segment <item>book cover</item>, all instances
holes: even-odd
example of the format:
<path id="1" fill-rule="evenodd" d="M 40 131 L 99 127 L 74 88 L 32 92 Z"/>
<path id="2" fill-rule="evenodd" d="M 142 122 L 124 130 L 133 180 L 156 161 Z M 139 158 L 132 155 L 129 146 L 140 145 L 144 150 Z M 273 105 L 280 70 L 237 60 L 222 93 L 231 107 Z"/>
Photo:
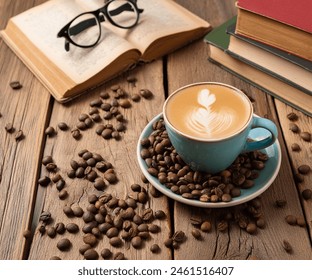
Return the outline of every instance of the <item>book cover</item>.
<path id="1" fill-rule="evenodd" d="M 252 66 L 257 68 L 290 85 L 312 96 L 312 62 L 310 62 L 295 56 L 289 55 L 285 52 L 279 50 L 248 38 L 235 34 L 235 23 L 231 25 L 229 25 L 226 32 L 230 35 L 230 41 L 229 46 L 226 52 L 230 55 Z M 301 61 L 303 65 L 300 64 Z"/>
<path id="2" fill-rule="evenodd" d="M 273 19 L 306 31 L 312 34 L 312 23 L 311 18 L 312 4 L 312 0 L 261 0 L 238 0 L 237 4 L 240 8 L 245 9 L 250 11 Z"/>
<path id="3" fill-rule="evenodd" d="M 204 41 L 209 47 L 209 61 L 210 61 L 227 71 L 237 76 L 243 80 L 251 84 L 257 88 L 291 106 L 301 111 L 309 116 L 312 116 L 312 97 L 309 95 L 275 78 L 270 75 L 236 59 L 227 54 L 226 51 L 228 48 L 230 40 L 230 35 L 226 33 L 227 27 L 235 22 L 235 18 L 233 18 L 213 30 L 205 36 Z"/>

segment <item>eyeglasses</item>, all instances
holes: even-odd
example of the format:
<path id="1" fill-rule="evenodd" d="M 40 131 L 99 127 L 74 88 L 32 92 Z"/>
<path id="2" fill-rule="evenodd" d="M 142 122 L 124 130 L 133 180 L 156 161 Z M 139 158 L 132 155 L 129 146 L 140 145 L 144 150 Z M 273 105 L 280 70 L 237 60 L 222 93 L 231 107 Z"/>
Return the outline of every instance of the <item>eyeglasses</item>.
<path id="1" fill-rule="evenodd" d="M 65 50 L 69 51 L 71 43 L 76 46 L 83 48 L 89 48 L 95 46 L 99 41 L 101 37 L 101 22 L 104 22 L 106 18 L 114 26 L 125 29 L 129 29 L 135 26 L 139 20 L 139 16 L 144 10 L 137 7 L 136 0 L 110 0 L 102 7 L 97 10 L 80 14 L 68 23 L 58 32 L 57 37 L 65 37 Z"/>

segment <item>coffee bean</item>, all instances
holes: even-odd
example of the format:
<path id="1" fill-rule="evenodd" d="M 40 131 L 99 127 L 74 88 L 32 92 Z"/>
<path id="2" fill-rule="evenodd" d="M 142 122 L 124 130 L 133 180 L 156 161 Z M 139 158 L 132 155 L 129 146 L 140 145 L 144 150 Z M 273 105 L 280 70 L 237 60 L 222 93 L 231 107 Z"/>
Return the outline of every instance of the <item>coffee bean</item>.
<path id="1" fill-rule="evenodd" d="M 68 130 L 68 126 L 65 122 L 62 122 L 58 123 L 58 128 L 63 131 L 64 131 Z"/>
<path id="2" fill-rule="evenodd" d="M 76 177 L 76 174 L 75 170 L 70 170 L 67 172 L 67 176 L 70 178 L 72 178 L 72 179 Z"/>
<path id="3" fill-rule="evenodd" d="M 100 97 L 104 99 L 108 99 L 110 96 L 108 92 L 101 92 L 100 95 Z"/>
<path id="4" fill-rule="evenodd" d="M 122 241 L 119 237 L 115 236 L 117 237 L 114 237 L 110 238 L 109 242 L 111 246 L 115 247 L 119 247 L 121 246 L 123 242 Z"/>
<path id="5" fill-rule="evenodd" d="M 191 233 L 194 238 L 199 240 L 200 239 L 202 238 L 201 232 L 197 229 L 195 228 L 193 229 L 192 229 Z"/>
<path id="6" fill-rule="evenodd" d="M 246 229 L 246 231 L 250 234 L 255 234 L 257 231 L 257 227 L 255 223 L 248 223 Z"/>
<path id="7" fill-rule="evenodd" d="M 86 224 L 87 223 L 90 222 L 94 220 L 94 214 L 92 212 L 88 211 L 87 211 L 83 214 L 82 218 Z"/>
<path id="8" fill-rule="evenodd" d="M 49 226 L 47 228 L 46 226 L 46 231 L 47 235 L 51 238 L 54 238 L 55 237 L 57 232 L 56 231 L 55 227 Z"/>
<path id="9" fill-rule="evenodd" d="M 56 184 L 56 188 L 58 191 L 62 191 L 65 186 L 65 184 L 66 184 L 64 179 L 60 179 Z"/>
<path id="10" fill-rule="evenodd" d="M 66 229 L 64 223 L 60 222 L 55 225 L 55 229 L 58 234 L 62 234 L 64 233 Z"/>
<path id="11" fill-rule="evenodd" d="M 283 239 L 282 245 L 284 249 L 287 253 L 292 253 L 293 250 L 291 245 L 288 241 L 284 240 Z"/>
<path id="12" fill-rule="evenodd" d="M 38 181 L 39 185 L 43 186 L 47 186 L 51 181 L 49 177 L 45 176 L 41 177 Z"/>
<path id="13" fill-rule="evenodd" d="M 228 228 L 228 222 L 225 220 L 221 220 L 221 221 L 217 223 L 217 230 L 221 232 L 225 232 Z"/>
<path id="14" fill-rule="evenodd" d="M 300 136 L 304 141 L 309 142 L 311 141 L 311 133 L 307 132 L 304 132 L 300 133 Z"/>
<path id="15" fill-rule="evenodd" d="M 292 112 L 287 114 L 287 118 L 292 121 L 294 121 L 298 120 L 298 115 L 296 113 Z"/>
<path id="16" fill-rule="evenodd" d="M 51 179 L 53 183 L 57 183 L 58 181 L 63 180 L 62 176 L 58 173 L 57 173 L 53 175 Z"/>
<path id="17" fill-rule="evenodd" d="M 104 139 L 108 139 L 112 138 L 112 131 L 113 133 L 112 129 L 106 128 L 105 128 L 101 134 L 101 135 Z"/>
<path id="18" fill-rule="evenodd" d="M 311 169 L 309 165 L 304 164 L 304 165 L 299 166 L 298 169 L 298 170 L 300 174 L 304 174 L 305 175 L 309 173 Z"/>
<path id="19" fill-rule="evenodd" d="M 60 251 L 66 251 L 70 249 L 71 245 L 71 243 L 69 239 L 65 238 L 63 240 L 62 238 L 59 242 L 58 240 L 57 247 Z"/>
<path id="20" fill-rule="evenodd" d="M 131 241 L 132 246 L 137 249 L 141 247 L 142 245 L 142 241 L 141 237 L 137 236 L 136 236 L 132 238 Z"/>
<path id="21" fill-rule="evenodd" d="M 296 143 L 293 143 L 291 146 L 292 151 L 295 151 L 296 152 L 301 150 L 300 146 Z"/>
<path id="22" fill-rule="evenodd" d="M 43 157 L 42 162 L 42 164 L 46 166 L 48 164 L 53 162 L 52 156 L 48 155 L 48 156 Z"/>
<path id="23" fill-rule="evenodd" d="M 106 172 L 104 173 L 104 177 L 110 184 L 114 184 L 117 183 L 118 180 L 116 174 L 112 172 Z"/>
<path id="24" fill-rule="evenodd" d="M 171 238 L 169 238 L 164 241 L 164 245 L 168 248 L 170 248 L 171 247 L 173 243 L 173 239 Z"/>
<path id="25" fill-rule="evenodd" d="M 154 214 L 155 218 L 158 219 L 162 219 L 166 218 L 166 215 L 164 211 L 162 210 L 156 210 Z"/>
<path id="26" fill-rule="evenodd" d="M 75 173 L 75 176 L 78 178 L 83 178 L 85 175 L 85 169 L 82 167 L 78 167 Z"/>
<path id="27" fill-rule="evenodd" d="M 96 245 L 98 241 L 96 237 L 92 234 L 90 233 L 88 233 L 83 236 L 83 241 L 85 244 L 89 244 L 92 247 Z"/>
<path id="28" fill-rule="evenodd" d="M 15 140 L 17 141 L 21 141 L 24 137 L 23 131 L 22 130 L 18 130 L 16 134 L 15 135 Z"/>
<path id="29" fill-rule="evenodd" d="M 153 95 L 151 91 L 147 89 L 141 89 L 139 92 L 142 97 L 146 99 L 148 99 L 152 98 Z"/>
<path id="30" fill-rule="evenodd" d="M 108 259 L 112 256 L 112 252 L 107 248 L 105 248 L 100 252 L 102 253 L 100 253 L 103 259 Z"/>
<path id="31" fill-rule="evenodd" d="M 106 236 L 110 238 L 118 236 L 119 232 L 118 228 L 114 227 L 112 227 L 108 229 L 106 233 Z"/>
<path id="32" fill-rule="evenodd" d="M 70 162 L 70 166 L 71 166 L 73 170 L 77 170 L 79 166 L 78 162 L 74 160 L 71 160 Z"/>
<path id="33" fill-rule="evenodd" d="M 131 106 L 131 104 L 129 100 L 128 99 L 124 99 L 119 101 L 119 105 L 123 108 L 130 108 Z"/>
<path id="34" fill-rule="evenodd" d="M 12 124 L 11 123 L 7 123 L 5 126 L 5 130 L 9 133 L 13 133 L 15 129 L 14 128 Z"/>
<path id="35" fill-rule="evenodd" d="M 114 260 L 124 260 L 125 258 L 124 254 L 121 252 L 116 252 L 116 254 L 114 256 Z"/>
<path id="36" fill-rule="evenodd" d="M 22 84 L 18 81 L 14 81 L 10 82 L 10 87 L 15 90 L 21 89 L 22 88 Z"/>
<path id="37" fill-rule="evenodd" d="M 56 168 L 57 170 L 57 165 L 56 164 L 52 162 L 53 163 L 49 163 L 46 165 L 46 169 L 50 172 L 55 172 Z"/>
<path id="38" fill-rule="evenodd" d="M 99 255 L 96 250 L 95 250 L 91 248 L 91 249 L 86 250 L 83 255 L 86 260 L 97 260 L 99 257 Z"/>
<path id="39" fill-rule="evenodd" d="M 79 230 L 79 228 L 77 224 L 74 223 L 70 223 L 66 225 L 66 230 L 71 233 L 77 233 Z"/>
<path id="40" fill-rule="evenodd" d="M 70 217 L 74 216 L 74 213 L 71 207 L 67 205 L 63 207 L 63 211 L 66 216 Z"/>
<path id="41" fill-rule="evenodd" d="M 47 136 L 52 137 L 56 134 L 56 132 L 54 128 L 55 127 L 50 126 L 46 128 L 45 133 Z"/>
<path id="42" fill-rule="evenodd" d="M 100 107 L 102 103 L 102 101 L 99 97 L 98 99 L 93 100 L 89 103 L 90 107 Z"/>
<path id="43" fill-rule="evenodd" d="M 290 130 L 294 133 L 298 133 L 300 129 L 299 129 L 298 125 L 294 123 L 290 123 L 289 126 L 289 130 Z"/>
<path id="44" fill-rule="evenodd" d="M 312 198 L 312 190 L 310 189 L 304 189 L 301 194 L 302 194 L 302 197 L 306 200 L 308 200 Z"/>
<path id="45" fill-rule="evenodd" d="M 79 140 L 81 138 L 81 134 L 79 129 L 73 129 L 71 132 L 72 137 L 76 140 Z"/>
<path id="46" fill-rule="evenodd" d="M 104 189 L 106 185 L 103 179 L 101 178 L 96 178 L 94 183 L 94 187 L 98 190 L 102 190 Z"/>
<path id="47" fill-rule="evenodd" d="M 58 195 L 61 200 L 63 200 L 67 198 L 68 196 L 68 192 L 67 191 L 63 189 L 63 190 L 60 191 Z"/>
<path id="48" fill-rule="evenodd" d="M 266 224 L 265 220 L 262 218 L 258 218 L 260 219 L 257 219 L 256 223 L 257 227 L 262 228 L 264 228 Z"/>
<path id="49" fill-rule="evenodd" d="M 135 102 L 139 102 L 141 98 L 139 94 L 134 94 L 131 96 L 131 100 Z"/>
<path id="50" fill-rule="evenodd" d="M 212 228 L 212 226 L 210 222 L 208 221 L 204 221 L 200 226 L 201 231 L 206 232 L 210 232 Z"/>
<path id="51" fill-rule="evenodd" d="M 291 215 L 287 215 L 285 218 L 286 222 L 291 225 L 296 225 L 297 224 L 297 220 L 295 216 Z"/>
<path id="52" fill-rule="evenodd" d="M 176 231 L 173 236 L 172 238 L 174 242 L 175 241 L 179 243 L 183 242 L 186 237 L 184 232 L 182 231 Z"/>
<path id="53" fill-rule="evenodd" d="M 88 250 L 92 248 L 89 244 L 85 244 L 81 245 L 79 249 L 79 253 L 82 255 L 84 255 L 84 253 Z"/>
<path id="54" fill-rule="evenodd" d="M 150 247 L 150 251 L 153 253 L 158 253 L 160 250 L 160 248 L 158 244 L 154 244 Z"/>

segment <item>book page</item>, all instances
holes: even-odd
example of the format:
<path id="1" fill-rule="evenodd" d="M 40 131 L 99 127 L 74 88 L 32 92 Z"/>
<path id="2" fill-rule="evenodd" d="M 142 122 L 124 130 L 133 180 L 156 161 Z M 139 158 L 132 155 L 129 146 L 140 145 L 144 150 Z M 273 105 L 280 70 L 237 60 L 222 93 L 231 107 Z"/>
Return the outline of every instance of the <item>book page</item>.
<path id="1" fill-rule="evenodd" d="M 173 1 L 174 0 L 159 0 L 155 1 L 143 0 L 138 1 L 138 6 L 144 9 L 143 13 L 140 16 L 140 22 L 136 27 L 129 31 L 121 30 L 115 30 L 113 31 L 122 36 L 137 47 L 143 54 L 152 42 L 159 38 L 168 36 L 169 35 L 194 29 L 200 27 L 208 27 L 209 25 L 207 22 L 201 19 Z"/>
<path id="2" fill-rule="evenodd" d="M 61 28 L 77 15 L 86 11 L 77 4 L 75 0 L 52 0 L 29 10 L 11 19 L 25 35 L 26 34 L 30 41 L 36 46 L 55 64 L 75 82 L 79 83 L 89 78 L 101 70 L 119 56 L 126 51 L 134 48 L 131 44 L 108 29 L 102 27 L 102 34 L 100 42 L 94 47 L 83 49 L 70 44 L 70 51 L 66 52 L 64 48 L 65 38 L 57 38 L 57 34 Z"/>
<path id="3" fill-rule="evenodd" d="M 172 0 L 137 0 L 137 7 L 145 10 L 141 13 L 139 23 L 134 27 L 130 29 L 122 29 L 114 26 L 106 21 L 104 24 L 107 29 L 108 28 L 134 45 L 143 53 L 148 48 L 151 43 L 157 39 L 181 32 L 188 31 L 200 27 L 209 27 L 209 23 L 201 19 Z M 75 0 L 81 5 L 83 5 L 86 10 L 93 10 L 104 6 L 104 0 L 91 0 L 87 1 L 81 0 Z"/>

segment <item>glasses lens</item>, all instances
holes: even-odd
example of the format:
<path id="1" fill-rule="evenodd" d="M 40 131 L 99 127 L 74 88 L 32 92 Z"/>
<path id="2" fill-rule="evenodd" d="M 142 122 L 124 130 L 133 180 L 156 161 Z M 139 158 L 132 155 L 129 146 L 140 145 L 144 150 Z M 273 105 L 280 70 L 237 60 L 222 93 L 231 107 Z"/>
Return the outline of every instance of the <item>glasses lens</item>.
<path id="1" fill-rule="evenodd" d="M 80 46 L 88 47 L 89 46 L 93 46 L 98 40 L 100 36 L 100 25 L 97 19 L 93 14 L 87 13 L 81 15 L 75 19 L 72 23 L 69 28 L 68 33 L 73 42 Z"/>
<path id="2" fill-rule="evenodd" d="M 137 22 L 138 18 L 138 14 L 137 10 L 134 5 L 131 1 L 121 0 L 117 0 L 110 2 L 107 7 L 107 11 L 110 18 L 116 25 L 125 28 L 130 28 L 134 26 Z"/>

